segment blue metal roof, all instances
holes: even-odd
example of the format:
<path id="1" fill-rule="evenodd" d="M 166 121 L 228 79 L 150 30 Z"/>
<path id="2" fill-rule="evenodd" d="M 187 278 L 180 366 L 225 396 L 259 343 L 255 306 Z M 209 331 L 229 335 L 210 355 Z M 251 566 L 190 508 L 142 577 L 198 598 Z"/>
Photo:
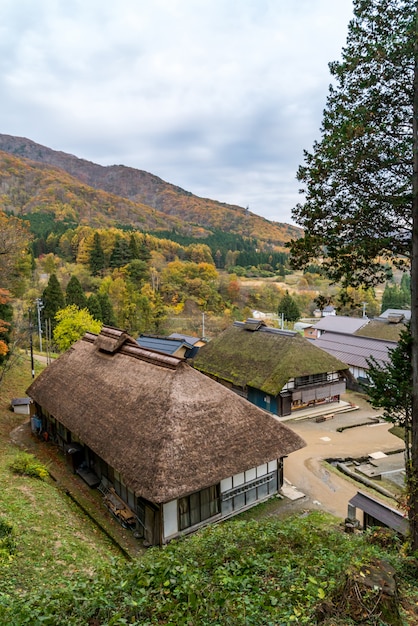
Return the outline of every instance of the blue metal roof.
<path id="1" fill-rule="evenodd" d="M 185 342 L 181 340 L 160 337 L 144 336 L 142 335 L 136 340 L 140 347 L 151 350 L 161 352 L 172 355 L 176 353 L 183 345 L 184 347 Z"/>

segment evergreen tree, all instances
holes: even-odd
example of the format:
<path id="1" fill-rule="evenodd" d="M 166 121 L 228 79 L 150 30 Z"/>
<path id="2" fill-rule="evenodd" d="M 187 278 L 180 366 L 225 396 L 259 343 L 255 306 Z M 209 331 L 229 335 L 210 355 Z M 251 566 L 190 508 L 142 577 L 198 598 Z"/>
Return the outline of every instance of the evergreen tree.
<path id="1" fill-rule="evenodd" d="M 99 299 L 97 295 L 91 294 L 87 300 L 87 309 L 91 315 L 95 320 L 103 321 L 103 315 Z"/>
<path id="2" fill-rule="evenodd" d="M 98 293 L 97 298 L 99 302 L 101 310 L 101 320 L 105 325 L 114 326 L 116 325 L 116 321 L 112 305 L 108 295 L 105 292 L 104 294 Z"/>
<path id="3" fill-rule="evenodd" d="M 80 309 L 87 308 L 87 299 L 84 293 L 82 286 L 77 277 L 73 275 L 70 279 L 67 286 L 66 291 L 66 306 L 74 304 Z"/>
<path id="4" fill-rule="evenodd" d="M 151 254 L 149 249 L 144 239 L 142 239 L 142 240 L 137 247 L 138 251 L 138 256 L 132 258 L 137 258 L 144 261 L 148 262 L 151 258 Z"/>
<path id="5" fill-rule="evenodd" d="M 50 320 L 51 324 L 51 328 L 54 328 L 56 323 L 55 318 L 56 313 L 61 309 L 65 307 L 65 298 L 56 274 L 51 274 L 47 285 L 42 294 L 43 309 L 42 314 L 44 320 Z"/>
<path id="6" fill-rule="evenodd" d="M 302 239 L 291 243 L 294 266 L 304 267 L 314 259 L 323 258 L 323 266 L 330 278 L 344 286 L 372 286 L 384 281 L 388 276 L 387 261 L 391 260 L 395 267 L 411 266 L 412 406 L 411 429 L 412 453 L 408 500 L 412 550 L 418 550 L 418 123 L 418 4 L 410 0 L 354 0 L 354 18 L 349 25 L 347 44 L 343 51 L 342 61 L 329 64 L 335 83 L 330 89 L 321 129 L 321 140 L 315 143 L 313 153 L 305 152 L 305 165 L 298 170 L 298 178 L 304 185 L 305 202 L 294 209 L 293 217 L 305 234 Z"/>
<path id="7" fill-rule="evenodd" d="M 281 299 L 279 303 L 278 310 L 279 317 L 283 316 L 284 321 L 293 322 L 297 321 L 300 317 L 300 312 L 298 307 L 295 301 L 286 289 L 285 295 Z"/>
<path id="8" fill-rule="evenodd" d="M 101 245 L 100 238 L 99 234 L 95 231 L 93 239 L 93 245 L 92 249 L 90 253 L 89 260 L 90 269 L 93 275 L 99 275 L 105 267 L 105 258 L 103 250 Z"/>
<path id="9" fill-rule="evenodd" d="M 365 386 L 371 405 L 377 409 L 383 409 L 383 416 L 385 420 L 398 425 L 404 429 L 406 475 L 408 484 L 412 479 L 411 468 L 411 444 L 412 422 L 412 377 L 411 354 L 412 340 L 409 328 L 401 333 L 397 347 L 389 352 L 390 359 L 388 363 L 383 364 L 372 357 L 368 362 L 369 369 L 368 373 L 369 383 Z"/>
<path id="10" fill-rule="evenodd" d="M 397 265 L 402 265 L 410 254 L 411 234 L 413 133 L 411 124 L 413 101 L 415 3 L 410 0 L 354 0 L 354 19 L 350 22 L 346 46 L 343 50 L 341 62 L 330 63 L 330 68 L 335 84 L 330 89 L 321 129 L 321 141 L 314 143 L 313 153 L 305 152 L 305 165 L 300 167 L 297 176 L 304 186 L 305 201 L 294 208 L 293 217 L 304 230 L 305 236 L 292 244 L 293 261 L 302 267 L 319 258 L 325 258 L 322 265 L 332 280 L 352 286 L 377 284 L 386 278 L 387 266 L 382 265 L 381 259 L 390 259 Z"/>
<path id="11" fill-rule="evenodd" d="M 123 267 L 130 262 L 132 258 L 131 253 L 131 249 L 129 244 L 124 238 L 118 237 L 115 242 L 115 244 L 110 257 L 109 264 L 110 267 L 115 268 Z"/>
<path id="12" fill-rule="evenodd" d="M 138 245 L 137 240 L 134 234 L 131 234 L 130 237 L 129 241 L 130 259 L 132 260 L 141 258 L 140 257 L 140 250 Z"/>
<path id="13" fill-rule="evenodd" d="M 388 309 L 408 309 L 410 304 L 410 291 L 408 292 L 403 291 L 398 285 L 392 284 L 387 283 L 384 291 L 382 296 L 381 313 Z"/>
<path id="14" fill-rule="evenodd" d="M 411 304 L 411 278 L 409 273 L 404 273 L 401 279 L 400 288 L 403 295 L 403 308 L 409 309 Z"/>
<path id="15" fill-rule="evenodd" d="M 134 259 L 128 264 L 127 269 L 129 279 L 133 284 L 138 286 L 142 284 L 149 274 L 149 269 L 147 264 L 145 261 L 138 259 Z"/>

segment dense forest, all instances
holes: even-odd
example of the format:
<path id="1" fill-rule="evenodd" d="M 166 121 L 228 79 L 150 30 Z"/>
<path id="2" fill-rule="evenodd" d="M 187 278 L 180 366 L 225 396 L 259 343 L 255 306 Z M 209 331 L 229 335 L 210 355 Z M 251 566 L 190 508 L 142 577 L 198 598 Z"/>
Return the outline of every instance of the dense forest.
<path id="1" fill-rule="evenodd" d="M 274 324 L 274 316 L 283 315 L 286 322 L 291 323 L 302 317 L 311 317 L 323 298 L 335 305 L 341 314 L 360 315 L 365 304 L 369 317 L 380 313 L 380 304 L 374 290 L 348 288 L 343 290 L 329 284 L 319 265 L 313 265 L 295 275 L 290 271 L 288 252 L 263 248 L 257 238 L 215 230 L 204 239 L 183 234 L 175 229 L 159 231 L 139 229 L 125 224 L 99 227 L 81 224 L 66 212 L 60 220 L 51 211 L 39 209 L 16 216 L 10 209 L 0 215 L 3 230 L 0 244 L 8 254 L 2 254 L 2 261 L 9 257 L 7 269 L 2 275 L 2 287 L 0 339 L 8 344 L 11 340 L 13 309 L 15 330 L 33 325 L 35 345 L 40 348 L 42 343 L 55 350 L 67 349 L 87 328 L 96 332 L 100 330 L 95 321 L 124 328 L 134 336 L 144 332 L 166 334 L 174 331 L 196 335 L 203 334 L 202 314 L 206 316 L 205 332 L 214 336 L 237 319 L 243 319 L 252 315 L 254 310 L 267 312 Z M 381 306 L 395 308 L 408 307 L 409 282 L 406 274 L 399 284 L 387 282 Z M 71 330 L 75 325 L 79 329 L 75 336 Z"/>

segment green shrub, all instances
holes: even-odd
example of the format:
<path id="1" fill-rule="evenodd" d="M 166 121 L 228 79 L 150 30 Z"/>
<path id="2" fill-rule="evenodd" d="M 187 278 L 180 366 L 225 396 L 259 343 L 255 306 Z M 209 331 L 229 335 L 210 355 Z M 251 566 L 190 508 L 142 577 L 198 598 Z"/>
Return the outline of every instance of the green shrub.
<path id="1" fill-rule="evenodd" d="M 21 475 L 34 477 L 43 480 L 47 478 L 49 474 L 47 468 L 31 454 L 24 452 L 20 452 L 10 464 L 9 467 L 13 473 Z"/>
<path id="2" fill-rule="evenodd" d="M 15 540 L 13 536 L 13 526 L 8 522 L 4 519 L 0 518 L 0 563 L 3 563 L 5 561 L 9 561 L 11 557 L 16 551 L 16 544 Z"/>

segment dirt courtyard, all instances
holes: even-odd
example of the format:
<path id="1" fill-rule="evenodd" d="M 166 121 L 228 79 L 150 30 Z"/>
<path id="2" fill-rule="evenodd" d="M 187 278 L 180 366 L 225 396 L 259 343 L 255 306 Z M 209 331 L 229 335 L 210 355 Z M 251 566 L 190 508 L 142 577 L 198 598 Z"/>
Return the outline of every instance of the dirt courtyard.
<path id="1" fill-rule="evenodd" d="M 312 419 L 299 421 L 293 420 L 286 422 L 287 426 L 302 437 L 307 443 L 306 447 L 293 453 L 285 460 L 284 471 L 285 479 L 305 495 L 304 503 L 307 508 L 320 508 L 344 519 L 347 515 L 347 503 L 361 488 L 361 484 L 357 485 L 335 472 L 330 472 L 322 463 L 323 459 L 367 456 L 377 452 L 387 453 L 403 449 L 403 441 L 389 432 L 392 425 L 384 422 L 361 425 L 338 432 L 339 427 L 352 426 L 366 422 L 368 418 L 380 416 L 381 412 L 375 411 L 361 395 L 349 392 L 343 399 L 356 404 L 359 408 L 353 411 L 335 414 L 333 419 L 319 423 Z"/>

